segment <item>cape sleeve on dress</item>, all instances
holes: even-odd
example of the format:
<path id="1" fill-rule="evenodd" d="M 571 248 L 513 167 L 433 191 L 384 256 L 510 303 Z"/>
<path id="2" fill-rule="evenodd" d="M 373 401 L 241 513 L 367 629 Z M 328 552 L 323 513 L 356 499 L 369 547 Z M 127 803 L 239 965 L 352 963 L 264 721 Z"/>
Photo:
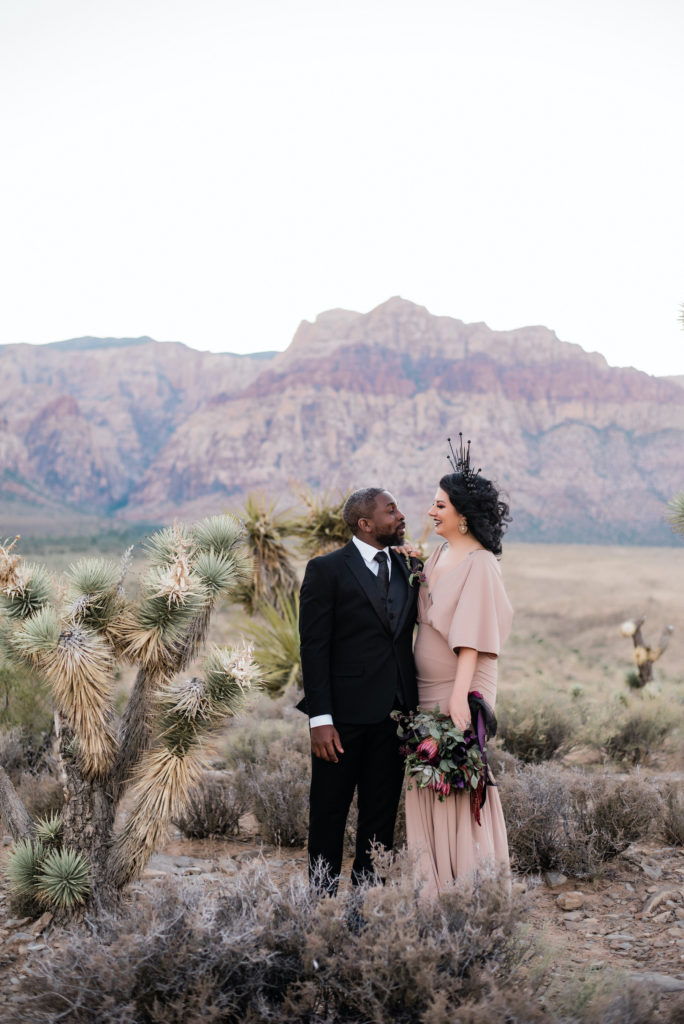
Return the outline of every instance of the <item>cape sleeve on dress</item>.
<path id="1" fill-rule="evenodd" d="M 463 647 L 473 648 L 479 652 L 498 656 L 511 627 L 512 617 L 512 608 L 505 592 L 498 563 L 491 552 L 476 552 L 471 557 L 467 575 L 455 606 L 452 619 L 448 627 L 448 644 L 454 650 Z"/>

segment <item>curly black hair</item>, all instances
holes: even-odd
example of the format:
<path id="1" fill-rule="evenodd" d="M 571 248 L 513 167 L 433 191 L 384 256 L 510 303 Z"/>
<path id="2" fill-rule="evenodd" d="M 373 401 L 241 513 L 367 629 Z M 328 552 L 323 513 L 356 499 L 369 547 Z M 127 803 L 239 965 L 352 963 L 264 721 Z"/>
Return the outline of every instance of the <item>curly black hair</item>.
<path id="1" fill-rule="evenodd" d="M 457 512 L 466 518 L 469 531 L 482 546 L 498 556 L 502 550 L 502 537 L 511 519 L 508 504 L 501 499 L 499 493 L 492 482 L 478 474 L 466 477 L 463 473 L 451 473 L 442 477 L 439 482 L 440 488 L 446 492 L 450 502 Z"/>

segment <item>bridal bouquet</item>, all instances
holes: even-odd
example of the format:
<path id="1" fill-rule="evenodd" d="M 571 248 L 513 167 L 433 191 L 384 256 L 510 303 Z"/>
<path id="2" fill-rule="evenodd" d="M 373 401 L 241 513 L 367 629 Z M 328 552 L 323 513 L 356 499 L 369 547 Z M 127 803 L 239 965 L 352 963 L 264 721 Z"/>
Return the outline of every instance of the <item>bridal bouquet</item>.
<path id="1" fill-rule="evenodd" d="M 488 771 L 477 736 L 471 729 L 461 730 L 455 726 L 450 716 L 440 713 L 438 705 L 433 712 L 422 711 L 406 714 L 396 711 L 391 714 L 398 724 L 398 734 L 402 742 L 400 749 L 405 758 L 405 772 L 411 789 L 414 782 L 418 787 L 432 789 L 442 802 L 451 792 L 470 792 L 472 813 L 476 821 L 480 825 L 480 809 L 483 804 Z"/>

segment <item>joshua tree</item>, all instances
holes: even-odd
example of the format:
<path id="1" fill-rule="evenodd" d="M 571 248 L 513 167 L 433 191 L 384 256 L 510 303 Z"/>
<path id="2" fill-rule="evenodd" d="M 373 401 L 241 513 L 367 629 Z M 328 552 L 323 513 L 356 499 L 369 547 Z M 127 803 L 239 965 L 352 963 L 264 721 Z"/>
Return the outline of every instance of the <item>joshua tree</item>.
<path id="1" fill-rule="evenodd" d="M 295 524 L 286 512 L 276 512 L 276 501 L 268 503 L 262 494 L 249 493 L 240 513 L 245 535 L 245 546 L 251 557 L 252 570 L 236 590 L 235 599 L 242 602 L 250 614 L 254 614 L 260 604 L 267 602 L 280 606 L 281 600 L 290 601 L 299 586 L 297 576 L 284 543 L 285 538 L 293 532 Z"/>
<path id="2" fill-rule="evenodd" d="M 261 621 L 252 621 L 246 627 L 247 634 L 254 643 L 254 658 L 259 667 L 261 682 L 272 697 L 277 697 L 290 685 L 302 688 L 302 679 L 299 635 L 299 597 L 297 593 L 288 598 L 276 594 L 277 605 L 263 602 L 257 608 Z"/>
<path id="3" fill-rule="evenodd" d="M 304 514 L 296 522 L 293 532 L 301 538 L 301 546 L 309 558 L 326 553 L 342 546 L 350 539 L 350 531 L 342 517 L 342 512 L 347 495 L 335 497 L 328 492 L 319 497 L 309 491 L 301 490 L 300 495 L 305 507 Z"/>
<path id="4" fill-rule="evenodd" d="M 15 542 L 0 545 L 0 649 L 6 658 L 29 665 L 48 681 L 54 701 L 60 769 L 66 800 L 61 820 L 34 823 L 4 771 L 0 768 L 0 815 L 17 843 L 10 870 L 17 891 L 53 906 L 69 908 L 89 897 L 110 903 L 117 891 L 140 873 L 170 820 L 183 815 L 189 791 L 203 770 L 202 737 L 239 709 L 256 674 L 249 647 L 211 648 L 203 664 L 202 676 L 179 682 L 174 678 L 193 662 L 203 644 L 216 600 L 234 588 L 247 571 L 239 522 L 223 514 L 203 521 L 189 529 L 179 524 L 154 534 L 147 543 L 147 564 L 136 600 L 126 596 L 123 586 L 128 560 L 121 566 L 101 558 L 84 559 L 72 565 L 58 591 L 44 566 L 24 564 L 14 550 Z M 116 663 L 130 661 L 139 671 L 120 721 L 114 711 L 112 688 Z M 133 784 L 133 806 L 124 826 L 115 833 L 114 820 L 121 796 Z"/>
<path id="5" fill-rule="evenodd" d="M 623 622 L 619 628 L 621 635 L 632 639 L 634 648 L 633 656 L 636 670 L 627 676 L 627 684 L 634 689 L 639 689 L 643 687 L 653 679 L 653 665 L 662 655 L 667 648 L 674 629 L 672 625 L 664 625 L 657 647 L 650 647 L 645 643 L 642 633 L 642 627 L 645 621 L 645 616 L 641 616 L 635 619 Z"/>
<path id="6" fill-rule="evenodd" d="M 666 515 L 672 530 L 679 535 L 684 537 L 684 491 L 680 491 L 670 500 L 667 506 Z"/>

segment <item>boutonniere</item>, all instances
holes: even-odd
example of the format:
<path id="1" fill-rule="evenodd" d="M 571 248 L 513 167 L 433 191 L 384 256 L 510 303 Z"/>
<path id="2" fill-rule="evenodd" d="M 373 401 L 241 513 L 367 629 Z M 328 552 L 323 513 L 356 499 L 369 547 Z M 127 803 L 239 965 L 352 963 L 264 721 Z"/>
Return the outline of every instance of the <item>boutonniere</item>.
<path id="1" fill-rule="evenodd" d="M 417 556 L 408 554 L 404 556 L 409 573 L 409 585 L 413 587 L 417 585 L 419 586 L 427 584 L 427 578 L 423 571 L 423 561 Z"/>

